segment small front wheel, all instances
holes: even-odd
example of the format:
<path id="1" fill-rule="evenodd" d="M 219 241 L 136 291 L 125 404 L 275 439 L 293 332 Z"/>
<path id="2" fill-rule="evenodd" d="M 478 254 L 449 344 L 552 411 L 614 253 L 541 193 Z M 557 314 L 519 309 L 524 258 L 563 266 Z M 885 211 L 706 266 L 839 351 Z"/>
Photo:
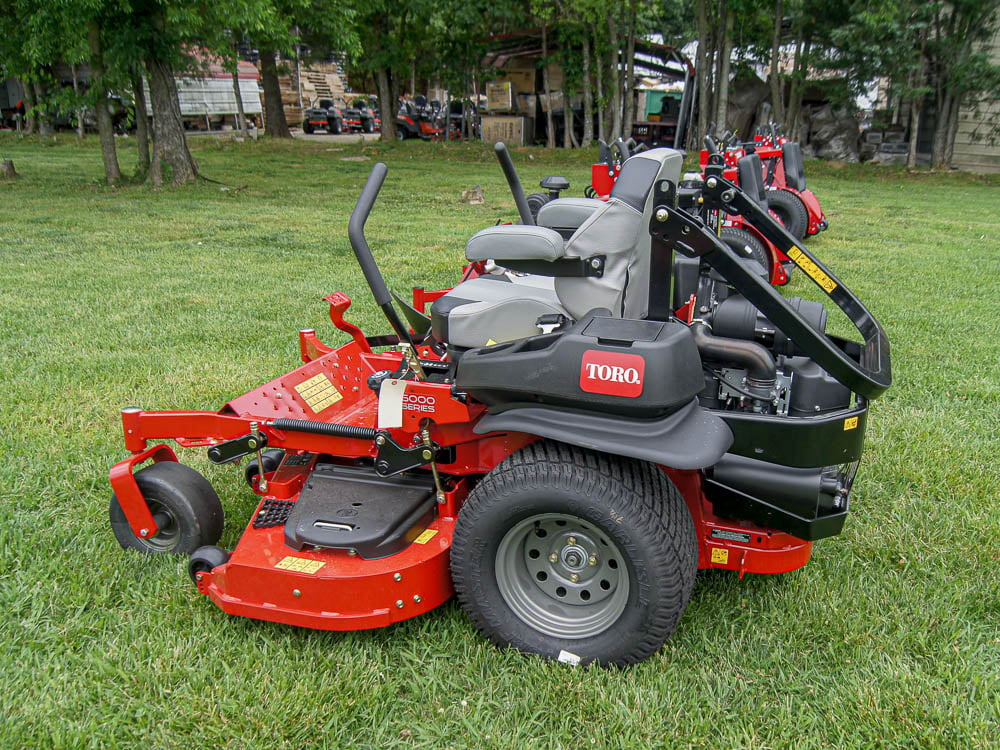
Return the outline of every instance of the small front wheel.
<path id="1" fill-rule="evenodd" d="M 173 461 L 165 461 L 150 465 L 135 474 L 136 483 L 153 516 L 158 528 L 155 536 L 139 537 L 134 534 L 116 495 L 112 494 L 109 511 L 112 530 L 119 544 L 126 549 L 135 549 L 148 554 L 162 553 L 189 554 L 202 546 L 214 544 L 221 537 L 224 516 L 221 501 L 211 484 L 201 474 L 187 466 Z"/>
<path id="2" fill-rule="evenodd" d="M 209 545 L 197 548 L 190 558 L 188 568 L 189 574 L 193 582 L 197 584 L 199 575 L 209 572 L 222 565 L 228 562 L 231 556 L 229 552 L 218 546 Z"/>
<path id="3" fill-rule="evenodd" d="M 458 600 L 482 633 L 495 644 L 551 658 L 621 665 L 636 663 L 654 654 L 677 627 L 694 585 L 698 556 L 695 528 L 687 506 L 665 474 L 652 464 L 551 442 L 533 443 L 507 458 L 480 482 L 459 513 L 451 553 L 451 570 Z"/>

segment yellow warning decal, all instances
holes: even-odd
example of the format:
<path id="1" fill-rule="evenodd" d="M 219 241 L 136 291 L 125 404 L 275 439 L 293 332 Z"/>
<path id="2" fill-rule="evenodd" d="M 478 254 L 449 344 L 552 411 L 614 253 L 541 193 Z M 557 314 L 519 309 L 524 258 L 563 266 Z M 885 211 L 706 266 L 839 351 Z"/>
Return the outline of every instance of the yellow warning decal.
<path id="1" fill-rule="evenodd" d="M 844 431 L 848 431 L 853 430 L 857 428 L 859 424 L 859 417 L 855 416 L 855 417 L 846 418 L 844 422 Z"/>
<path id="2" fill-rule="evenodd" d="M 414 538 L 414 543 L 423 545 L 428 543 L 438 532 L 438 530 L 432 529 L 425 529 L 415 540 Z"/>
<path id="3" fill-rule="evenodd" d="M 286 556 L 273 567 L 279 569 L 310 574 L 315 574 L 326 564 L 325 562 L 290 556 Z"/>
<path id="4" fill-rule="evenodd" d="M 297 385 L 295 389 L 313 412 L 318 414 L 325 409 L 341 400 L 343 397 L 328 376 L 324 372 L 312 377 Z"/>
<path id="5" fill-rule="evenodd" d="M 790 258 L 816 283 L 825 291 L 829 293 L 836 289 L 838 285 L 797 247 L 793 246 L 787 253 Z"/>
<path id="6" fill-rule="evenodd" d="M 712 548 L 711 553 L 711 562 L 714 564 L 728 564 L 729 550 L 722 548 Z"/>
<path id="7" fill-rule="evenodd" d="M 487 346 L 492 346 L 496 344 L 497 342 L 491 338 L 490 337 L 486 343 Z"/>

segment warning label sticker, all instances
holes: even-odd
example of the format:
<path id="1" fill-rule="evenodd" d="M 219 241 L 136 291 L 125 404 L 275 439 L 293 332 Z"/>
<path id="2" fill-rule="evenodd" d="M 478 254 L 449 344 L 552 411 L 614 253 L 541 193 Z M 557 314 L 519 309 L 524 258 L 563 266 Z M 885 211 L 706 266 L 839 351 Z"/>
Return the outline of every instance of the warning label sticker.
<path id="1" fill-rule="evenodd" d="M 343 397 L 328 376 L 324 372 L 295 385 L 295 389 L 313 412 L 318 414 L 325 409 L 341 400 Z"/>
<path id="2" fill-rule="evenodd" d="M 792 247 L 787 253 L 790 259 L 799 267 L 816 283 L 825 291 L 829 293 L 836 289 L 838 285 L 797 247 Z"/>
<path id="3" fill-rule="evenodd" d="M 414 543 L 423 545 L 428 543 L 438 532 L 437 530 L 433 529 L 427 529 L 414 539 Z"/>
<path id="4" fill-rule="evenodd" d="M 289 556 L 279 561 L 274 567 L 279 569 L 309 574 L 314 574 L 320 570 L 326 563 L 325 562 Z"/>
<path id="5" fill-rule="evenodd" d="M 859 422 L 859 417 L 855 416 L 855 417 L 846 418 L 844 422 L 844 431 L 847 431 L 857 429 Z"/>
<path id="6" fill-rule="evenodd" d="M 711 562 L 714 564 L 728 564 L 729 550 L 720 548 L 712 548 L 711 553 Z"/>

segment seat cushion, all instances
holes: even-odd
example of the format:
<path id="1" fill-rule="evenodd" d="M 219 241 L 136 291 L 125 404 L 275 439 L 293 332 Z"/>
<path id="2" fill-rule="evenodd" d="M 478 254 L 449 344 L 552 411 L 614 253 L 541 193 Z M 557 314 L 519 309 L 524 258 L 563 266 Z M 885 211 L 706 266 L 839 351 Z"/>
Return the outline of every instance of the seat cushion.
<path id="1" fill-rule="evenodd" d="M 491 274 L 463 282 L 431 305 L 432 331 L 435 338 L 452 346 L 465 349 L 538 335 L 541 331 L 535 323 L 542 315 L 561 314 L 570 317 L 561 305 L 551 285 L 539 285 L 534 279 L 529 283 L 521 283 L 514 277 L 504 274 Z"/>

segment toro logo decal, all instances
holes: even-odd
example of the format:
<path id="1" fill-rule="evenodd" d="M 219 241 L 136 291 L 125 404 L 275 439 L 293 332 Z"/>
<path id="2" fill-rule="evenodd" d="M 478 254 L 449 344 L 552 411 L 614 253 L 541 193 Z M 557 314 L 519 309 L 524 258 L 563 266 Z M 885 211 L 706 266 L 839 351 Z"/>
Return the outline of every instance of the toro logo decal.
<path id="1" fill-rule="evenodd" d="M 645 364 L 644 359 L 639 355 L 589 350 L 583 354 L 579 384 L 581 389 L 586 392 L 634 398 L 642 395 Z"/>

